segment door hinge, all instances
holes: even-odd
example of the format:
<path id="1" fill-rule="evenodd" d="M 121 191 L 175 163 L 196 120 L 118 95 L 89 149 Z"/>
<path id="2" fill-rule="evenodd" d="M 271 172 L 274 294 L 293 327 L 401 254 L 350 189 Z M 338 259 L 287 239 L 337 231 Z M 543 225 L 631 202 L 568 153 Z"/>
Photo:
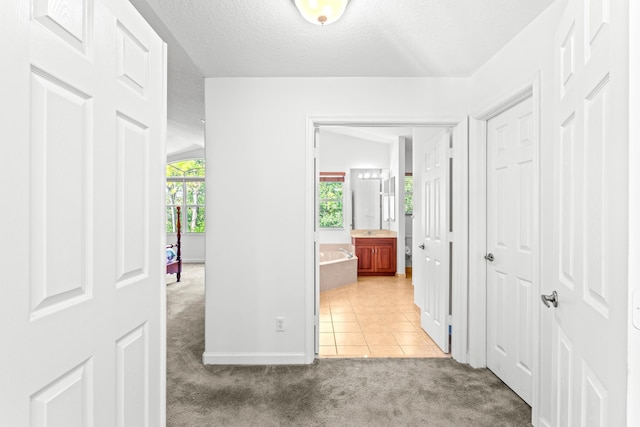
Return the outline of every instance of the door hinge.
<path id="1" fill-rule="evenodd" d="M 315 159 L 319 158 L 319 148 L 315 147 L 313 153 Z"/>
<path id="2" fill-rule="evenodd" d="M 454 148 L 448 148 L 447 151 L 447 157 L 449 158 L 453 158 L 454 156 Z"/>

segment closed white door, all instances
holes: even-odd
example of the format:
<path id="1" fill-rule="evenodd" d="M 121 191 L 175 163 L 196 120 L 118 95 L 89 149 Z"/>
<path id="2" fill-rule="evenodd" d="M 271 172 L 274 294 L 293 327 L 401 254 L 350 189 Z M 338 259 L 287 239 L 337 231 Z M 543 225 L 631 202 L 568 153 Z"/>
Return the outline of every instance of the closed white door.
<path id="1" fill-rule="evenodd" d="M 535 245 L 533 236 L 534 198 L 534 160 L 532 99 L 530 98 L 489 120 L 487 128 L 487 286 L 487 367 L 531 406 L 533 389 L 533 310 L 538 309 L 538 296 L 534 294 L 533 272 Z"/>
<path id="2" fill-rule="evenodd" d="M 4 172 L 12 181 L 10 203 L 2 204 L 3 241 L 2 271 L 3 293 L 0 301 L 2 349 L 0 353 L 0 426 L 164 426 L 164 346 L 163 201 L 166 47 L 126 0 L 4 0 L 0 6 L 3 30 L 0 105 Z"/>
<path id="3" fill-rule="evenodd" d="M 448 327 L 450 278 L 449 263 L 448 220 L 449 171 L 449 159 L 450 131 L 443 131 L 438 136 L 426 141 L 416 140 L 414 134 L 414 203 L 416 191 L 419 195 L 417 209 L 419 223 L 415 233 L 414 258 L 421 264 L 415 279 L 423 290 L 423 297 L 421 303 L 421 326 L 444 352 L 449 353 Z"/>
<path id="4" fill-rule="evenodd" d="M 545 202 L 553 205 L 553 238 L 545 248 L 543 292 L 550 301 L 555 290 L 557 305 L 543 310 L 543 320 L 551 323 L 551 372 L 545 372 L 550 378 L 553 415 L 550 423 L 555 426 L 626 426 L 627 338 L 628 289 L 627 276 L 628 221 L 627 214 L 627 154 L 628 150 L 627 117 L 628 82 L 625 76 L 627 51 L 628 1 L 570 0 L 556 32 L 554 55 L 556 59 L 552 103 L 554 107 L 554 141 L 550 146 L 554 151 L 554 194 L 545 198 Z"/>

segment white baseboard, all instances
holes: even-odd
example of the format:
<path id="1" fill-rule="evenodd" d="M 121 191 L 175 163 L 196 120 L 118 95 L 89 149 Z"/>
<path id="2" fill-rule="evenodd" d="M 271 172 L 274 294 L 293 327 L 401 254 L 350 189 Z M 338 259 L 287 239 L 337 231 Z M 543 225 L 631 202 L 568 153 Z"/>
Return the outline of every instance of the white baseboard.
<path id="1" fill-rule="evenodd" d="M 305 353 L 228 353 L 204 352 L 202 358 L 203 364 L 216 365 L 291 365 L 308 364 Z"/>
<path id="2" fill-rule="evenodd" d="M 182 260 L 183 264 L 200 264 L 205 263 L 205 260 L 203 259 L 187 259 L 183 258 Z"/>

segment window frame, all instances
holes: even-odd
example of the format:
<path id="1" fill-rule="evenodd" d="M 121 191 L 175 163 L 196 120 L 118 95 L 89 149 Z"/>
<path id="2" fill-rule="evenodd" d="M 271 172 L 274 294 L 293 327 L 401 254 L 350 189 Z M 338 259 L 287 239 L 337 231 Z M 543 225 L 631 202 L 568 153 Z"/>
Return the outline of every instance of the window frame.
<path id="1" fill-rule="evenodd" d="M 181 183 L 182 191 L 182 202 L 178 204 L 170 204 L 167 199 L 165 202 L 166 210 L 170 208 L 175 211 L 175 207 L 180 206 L 181 208 L 181 213 L 180 220 L 182 225 L 181 230 L 181 234 L 200 235 L 204 235 L 206 232 L 206 190 L 203 196 L 203 204 L 197 204 L 191 203 L 188 199 L 188 193 L 187 184 L 194 182 L 205 182 L 205 176 L 189 176 L 187 174 L 196 169 L 206 170 L 204 164 L 201 168 L 197 168 L 184 171 L 173 164 L 178 162 L 167 163 L 167 167 L 171 167 L 182 173 L 182 176 L 166 176 L 166 183 Z M 204 231 L 190 231 L 188 217 L 190 208 L 202 209 L 202 212 L 205 212 L 205 216 Z M 177 232 L 175 231 L 166 230 L 167 225 L 167 221 L 165 219 L 165 230 L 168 234 Z"/>
<path id="2" fill-rule="evenodd" d="M 345 172 L 320 172 L 320 177 L 318 185 L 318 222 L 319 230 L 345 230 Z M 321 219 L 320 207 L 323 202 L 339 202 L 341 207 L 341 222 L 340 226 L 331 227 L 323 226 L 321 224 L 320 217 Z M 341 198 L 320 198 L 320 186 L 324 183 L 334 183 L 337 182 L 341 183 L 342 194 Z"/>
<path id="3" fill-rule="evenodd" d="M 405 178 L 403 183 L 404 185 L 404 211 L 405 215 L 413 215 L 413 193 L 414 195 L 413 188 L 414 188 L 413 175 L 412 173 L 405 173 Z M 407 206 L 406 202 L 408 193 L 409 195 L 410 193 L 412 202 L 411 205 L 411 211 L 407 211 Z M 406 184 L 407 178 L 411 178 L 412 186 L 412 191 L 407 191 L 406 188 Z"/>

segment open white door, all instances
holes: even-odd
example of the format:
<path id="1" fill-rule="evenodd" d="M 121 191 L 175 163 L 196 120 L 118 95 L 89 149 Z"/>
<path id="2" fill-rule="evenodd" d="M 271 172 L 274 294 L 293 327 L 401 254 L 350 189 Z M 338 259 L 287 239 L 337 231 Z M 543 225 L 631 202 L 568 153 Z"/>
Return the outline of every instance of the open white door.
<path id="1" fill-rule="evenodd" d="M 428 139 L 429 129 L 415 129 L 413 137 L 414 181 L 414 208 L 417 218 L 415 226 L 414 249 L 414 261 L 419 264 L 414 282 L 418 283 L 423 293 L 421 304 L 421 326 L 445 353 L 449 352 L 448 328 L 450 275 L 449 270 L 448 215 L 449 173 L 449 161 L 450 131 L 444 130 L 434 138 Z M 417 204 L 415 197 L 419 193 Z"/>
<path id="2" fill-rule="evenodd" d="M 2 350 L 0 354 L 0 426 L 164 426 L 165 373 L 164 354 L 163 200 L 166 55 L 165 45 L 126 0 L 99 1 L 5 0 L 0 3 L 3 30 L 0 105 L 4 171 L 12 180 L 11 205 L 4 204 L 0 215 L 4 244 L 2 260 L 3 294 L 0 300 Z"/>
<path id="3" fill-rule="evenodd" d="M 615 60 L 618 48 L 623 59 L 628 53 L 624 50 L 625 42 L 613 38 L 626 35 L 623 30 L 628 25 L 627 2 L 570 0 L 560 23 L 555 42 L 556 63 L 553 89 L 555 140 L 550 146 L 555 150 L 554 200 L 547 194 L 544 203 L 553 204 L 553 241 L 545 247 L 546 265 L 543 289 L 549 309 L 542 313 L 552 322 L 552 424 L 556 426 L 626 426 L 626 397 L 627 354 L 626 350 L 627 282 L 627 251 L 628 227 L 626 203 L 627 197 L 627 145 L 625 108 L 628 86 L 624 76 L 625 60 Z"/>

